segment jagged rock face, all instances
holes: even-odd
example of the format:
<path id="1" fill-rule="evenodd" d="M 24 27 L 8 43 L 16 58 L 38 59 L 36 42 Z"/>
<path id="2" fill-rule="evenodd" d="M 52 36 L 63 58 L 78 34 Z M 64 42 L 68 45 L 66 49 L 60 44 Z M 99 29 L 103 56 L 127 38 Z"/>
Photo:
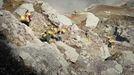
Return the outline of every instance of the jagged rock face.
<path id="1" fill-rule="evenodd" d="M 15 10 L 15 14 L 16 12 L 19 16 L 24 15 L 25 15 L 25 14 L 27 10 L 31 12 L 33 12 L 34 11 L 33 4 L 29 3 L 25 3 L 23 4 Z"/>
<path id="2" fill-rule="evenodd" d="M 46 25 L 47 21 L 43 16 L 43 15 L 40 14 L 36 12 L 33 12 L 32 17 L 32 21 L 30 23 L 30 27 L 34 32 L 34 33 L 37 38 L 41 38 L 42 37 L 42 33 L 43 35 L 44 33 L 47 29 L 47 23 Z"/>
<path id="3" fill-rule="evenodd" d="M 6 11 L 2 10 L 4 11 L 1 11 L 1 18 L 0 16 L 1 21 L 0 23 L 2 24 L 1 27 L 1 32 L 7 31 L 3 34 L 7 39 L 4 40 L 10 41 L 9 42 L 17 45 L 18 43 L 26 46 L 21 46 L 16 48 L 16 47 L 12 46 L 16 49 L 11 50 L 13 55 L 20 57 L 24 63 L 24 65 L 35 70 L 39 75 L 68 75 L 75 73 L 78 75 L 86 74 L 84 72 L 85 69 L 87 73 L 89 68 L 90 67 L 85 67 L 89 64 L 90 60 L 89 61 L 90 57 L 93 62 L 94 61 L 96 57 L 96 61 L 102 60 L 104 59 L 100 59 L 99 54 L 101 54 L 100 51 L 100 49 L 101 45 L 98 45 L 94 43 L 99 43 L 102 44 L 102 42 L 99 38 L 99 37 L 95 37 L 98 35 L 90 31 L 89 30 L 91 39 L 96 38 L 98 38 L 99 39 L 94 40 L 96 42 L 92 43 L 92 45 L 94 44 L 94 46 L 88 48 L 92 48 L 92 50 L 85 49 L 87 50 L 82 49 L 79 54 L 77 51 L 77 50 L 71 47 L 66 44 L 57 42 L 55 46 L 51 46 L 51 45 L 46 43 L 42 44 L 40 41 L 40 43 L 34 42 L 33 44 L 33 42 L 36 38 L 31 30 L 30 31 L 32 32 L 30 32 L 26 29 L 31 29 L 25 25 L 19 22 L 10 12 Z M 76 69 L 73 73 L 70 72 L 71 69 L 75 69 L 75 65 L 76 66 L 80 64 L 81 66 Z M 90 72 L 92 72 L 96 73 L 96 71 L 95 69 Z M 19 33 L 16 33 L 20 30 L 23 30 Z M 17 40 L 20 36 L 22 39 Z M 30 42 L 29 44 L 25 44 L 26 42 Z M 100 47 L 94 48 L 96 46 L 100 46 Z M 87 46 L 84 44 L 83 47 Z M 23 31 L 25 27 L 25 29 L 27 30 Z M 84 54 L 83 50 L 84 51 L 86 52 Z M 12 37 L 13 39 L 13 40 L 11 39 Z M 81 42 L 85 43 L 83 41 Z M 62 51 L 66 50 L 65 51 L 65 52 Z M 92 62 L 90 63 L 94 64 Z M 93 50 L 96 49 L 98 50 Z M 4 27 L 3 25 L 4 23 Z M 92 52 L 94 53 L 91 53 Z M 81 67 L 82 66 L 84 67 Z"/>
<path id="4" fill-rule="evenodd" d="M 67 45 L 62 42 L 56 42 L 57 47 L 59 48 L 64 55 L 66 59 L 67 60 L 68 60 L 75 63 L 76 62 L 79 55 L 74 48 L 71 47 Z"/>
<path id="5" fill-rule="evenodd" d="M 84 26 L 82 26 L 86 28 L 80 28 L 75 25 L 70 29 L 71 31 L 67 33 L 68 35 L 65 34 L 66 39 L 63 40 L 63 42 L 56 41 L 55 43 L 51 43 L 49 44 L 45 42 L 42 42 L 37 39 L 37 37 L 39 38 L 43 32 L 44 32 L 47 25 L 46 23 L 49 21 L 54 23 L 57 16 L 61 14 L 56 12 L 50 7 L 46 5 L 42 5 L 41 9 L 43 10 L 42 13 L 37 13 L 37 11 L 33 12 L 33 18 L 30 24 L 30 27 L 28 27 L 24 24 L 20 23 L 10 12 L 3 10 L 0 11 L 0 38 L 3 42 L 8 41 L 13 48 L 11 49 L 6 46 L 7 48 L 2 47 L 6 45 L 0 42 L 0 54 L 2 52 L 1 48 L 4 48 L 5 52 L 8 48 L 11 52 L 6 52 L 12 54 L 8 56 L 15 56 L 11 59 L 16 59 L 18 60 L 14 63 L 21 63 L 23 62 L 24 69 L 23 73 L 28 68 L 31 73 L 31 68 L 33 73 L 33 70 L 36 75 L 109 75 L 107 74 L 114 75 L 119 75 L 126 74 L 133 75 L 134 54 L 131 52 L 133 49 L 130 51 L 120 51 L 121 55 L 117 56 L 114 60 L 114 56 L 109 50 L 112 48 L 108 48 L 106 44 L 104 44 L 104 42 L 101 36 L 107 34 L 115 35 L 118 40 L 118 34 L 120 34 L 120 37 L 124 37 L 128 39 L 124 41 L 129 43 L 133 45 L 132 42 L 128 42 L 129 41 L 133 41 L 133 33 L 129 33 L 133 31 L 133 17 L 129 18 L 125 16 L 126 17 L 121 17 L 121 19 L 113 17 L 103 17 L 103 15 L 99 16 L 102 23 L 97 25 L 97 28 L 93 26 L 93 30 L 91 30 Z M 88 16 L 83 16 L 82 20 L 87 18 L 86 17 Z M 69 21 L 65 18 L 62 18 L 67 21 Z M 17 73 L 15 74 L 20 75 L 18 71 Z M 96 29 L 101 31 L 97 32 Z M 119 50 L 115 48 L 114 48 L 112 49 Z M 121 50 L 126 50 L 123 46 L 124 49 Z M 31 1 L 33 0 L 29 0 L 27 1 Z M 46 21 L 46 19 L 50 19 L 48 20 Z M 124 30 L 122 33 L 122 29 Z M 76 26 L 76 29 L 72 29 L 75 28 Z M 81 20 L 78 21 L 81 22 Z M 32 31 L 33 29 L 34 33 Z M 124 27 L 121 26 L 123 25 Z M 22 74 L 25 75 L 27 74 Z"/>
<path id="6" fill-rule="evenodd" d="M 0 13 L 0 20 L 1 28 L 0 30 L 2 35 L 5 36 L 3 40 L 9 41 L 8 42 L 12 45 L 14 49 L 9 50 L 13 53 L 10 54 L 17 57 L 20 57 L 24 63 L 24 66 L 26 66 L 31 69 L 33 69 L 40 75 L 40 74 L 47 75 L 57 75 L 55 74 L 64 75 L 68 75 L 68 73 L 66 69 L 67 65 L 68 65 L 67 61 L 63 58 L 62 54 L 59 54 L 61 53 L 57 51 L 55 47 L 48 45 L 50 44 L 45 43 L 43 44 L 39 41 L 38 43 L 33 41 L 37 39 L 36 38 L 30 28 L 26 26 L 26 25 L 19 22 L 10 12 L 3 10 Z M 13 44 L 17 45 L 19 47 L 15 47 Z M 63 62 L 65 63 L 67 64 L 63 64 Z M 25 43 L 30 42 L 27 44 Z M 12 58 L 15 59 L 15 58 L 16 57 Z"/>
<path id="7" fill-rule="evenodd" d="M 88 12 L 84 12 L 80 13 L 74 14 L 69 17 L 74 23 L 78 24 L 80 28 L 87 28 L 91 29 L 91 30 L 96 28 L 99 21 L 99 18 L 92 13 Z"/>
<path id="8" fill-rule="evenodd" d="M 26 66 L 30 66 L 32 68 L 36 70 L 39 75 L 41 74 L 42 75 L 58 75 L 56 74 L 63 75 L 68 75 L 68 73 L 66 69 L 68 64 L 66 64 L 67 62 L 63 57 L 63 56 L 56 51 L 54 47 L 49 45 L 50 44 L 44 43 L 44 45 L 40 46 L 36 46 L 36 44 L 32 46 L 21 47 L 16 50 L 19 50 L 19 55 L 23 60 Z"/>
<path id="9" fill-rule="evenodd" d="M 36 71 L 24 65 L 24 63 L 22 59 L 18 56 L 16 55 L 18 54 L 17 50 L 12 47 L 12 46 L 8 44 L 8 42 L 1 40 L 0 41 L 0 60 L 1 58 L 0 63 L 1 67 L 0 65 L 1 70 L 0 75 L 37 75 Z"/>
<path id="10" fill-rule="evenodd" d="M 98 35 L 99 34 L 97 34 L 90 30 L 84 31 L 80 31 L 80 30 L 76 33 L 72 34 L 68 34 L 69 36 L 67 40 L 65 40 L 66 43 L 75 48 L 76 48 L 76 52 L 77 50 L 78 54 L 79 52 L 82 57 L 83 55 L 85 59 L 86 55 L 88 58 L 94 59 L 93 60 L 97 58 L 99 58 L 103 60 L 104 59 L 105 59 L 110 56 L 110 54 L 107 46 L 105 46 L 105 45 L 101 39 Z"/>
<path id="11" fill-rule="evenodd" d="M 93 14 L 88 12 L 89 13 L 82 13 L 80 14 L 85 14 L 87 17 L 85 26 L 90 28 L 91 29 L 97 28 L 96 27 L 99 21 L 99 18 L 97 17 Z"/>
<path id="12" fill-rule="evenodd" d="M 42 6 L 41 7 L 42 13 L 47 16 L 48 16 L 48 19 L 54 24 L 58 24 L 62 23 L 64 25 L 68 26 L 72 25 L 72 21 L 67 17 L 63 15 L 60 14 L 47 3 L 43 2 Z"/>
<path id="13" fill-rule="evenodd" d="M 6 38 L 6 40 L 16 45 L 24 45 L 31 41 L 32 41 L 36 38 L 35 37 L 31 29 L 24 24 L 20 23 L 9 11 L 2 10 L 1 12 L 0 10 L 0 16 L 1 14 L 0 19 L 0 30 L 1 34 L 3 34 Z"/>

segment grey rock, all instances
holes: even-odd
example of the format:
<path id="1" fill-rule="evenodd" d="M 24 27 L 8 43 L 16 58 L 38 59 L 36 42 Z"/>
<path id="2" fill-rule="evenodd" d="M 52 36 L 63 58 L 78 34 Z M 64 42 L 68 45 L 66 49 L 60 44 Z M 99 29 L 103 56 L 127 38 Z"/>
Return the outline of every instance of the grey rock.
<path id="1" fill-rule="evenodd" d="M 72 62 L 76 62 L 79 55 L 74 48 L 73 48 L 62 42 L 56 42 L 56 44 L 60 51 L 61 50 L 62 50 L 67 60 L 70 60 Z"/>
<path id="2" fill-rule="evenodd" d="M 45 31 L 46 31 L 47 27 L 47 20 L 43 17 L 44 16 L 36 12 L 33 12 L 32 19 L 32 21 L 30 23 L 30 27 L 34 32 L 34 33 L 37 38 L 41 38 L 42 37 L 42 33 L 43 35 Z"/>
<path id="3" fill-rule="evenodd" d="M 74 33 L 73 34 L 78 32 L 80 30 L 78 26 L 75 24 L 74 24 L 70 26 L 70 32 Z"/>
<path id="4" fill-rule="evenodd" d="M 67 67 L 67 65 L 64 65 L 67 63 L 65 59 L 64 60 L 63 56 L 59 55 L 59 54 L 56 50 L 55 52 L 55 48 L 52 48 L 54 47 L 46 43 L 43 44 L 45 45 L 39 46 L 31 46 L 33 45 L 29 46 L 25 46 L 18 48 L 17 49 L 19 53 L 19 55 L 23 60 L 25 63 L 25 65 L 29 66 L 36 70 L 40 75 L 40 73 L 44 74 L 49 75 L 49 74 L 54 75 L 58 73 L 61 75 L 67 75 L 68 73 L 66 69 Z M 60 71 L 61 70 L 63 71 Z"/>
<path id="5" fill-rule="evenodd" d="M 105 59 L 111 56 L 107 45 L 103 45 L 100 49 L 101 50 L 101 54 L 100 54 L 103 59 Z"/>
<path id="6" fill-rule="evenodd" d="M 49 74 L 54 75 L 58 74 L 61 75 L 68 75 L 68 73 L 67 68 L 68 64 L 67 62 L 59 51 L 54 47 L 46 43 L 43 43 L 36 38 L 33 33 L 31 29 L 24 24 L 20 23 L 10 12 L 2 10 L 1 12 L 2 16 L 0 16 L 0 24 L 2 24 L 0 30 L 2 35 L 3 32 L 3 39 L 1 40 L 6 41 L 8 41 L 13 48 L 13 49 L 9 50 L 11 51 L 11 56 L 15 56 L 13 58 L 14 60 L 17 56 L 18 57 L 22 60 L 23 64 L 23 66 L 25 66 L 31 69 L 33 69 L 40 75 L 42 74 L 45 75 Z M 4 38 L 5 37 L 7 38 Z"/>
<path id="7" fill-rule="evenodd" d="M 90 12 L 80 12 L 82 13 L 77 13 L 70 16 L 72 17 L 70 17 L 74 23 L 78 24 L 80 28 L 82 28 L 84 30 L 88 28 L 93 29 L 95 29 L 97 26 L 100 20 L 99 19 L 99 18 L 92 13 Z"/>
<path id="8" fill-rule="evenodd" d="M 65 66 L 66 67 L 68 67 L 69 64 L 67 62 L 64 57 L 64 54 L 60 52 L 61 51 L 57 48 L 56 44 L 52 43 L 51 46 L 55 49 L 55 53 L 59 54 L 58 55 L 57 59 L 60 60 L 61 64 Z"/>
<path id="9" fill-rule="evenodd" d="M 101 72 L 101 75 L 121 75 L 119 74 L 118 74 L 116 70 L 112 68 L 109 69 L 108 69 L 105 71 Z"/>
<path id="10" fill-rule="evenodd" d="M 33 4 L 29 3 L 25 3 L 21 5 L 19 5 L 21 6 L 17 8 L 14 12 L 18 14 L 19 15 L 25 15 L 25 14 L 27 10 L 33 12 L 34 11 Z"/>
<path id="11" fill-rule="evenodd" d="M 92 13 L 88 12 L 83 12 L 85 13 L 81 13 L 79 14 L 86 15 L 86 22 L 85 26 L 91 28 L 92 29 L 96 28 L 99 21 L 99 18 Z"/>
<path id="12" fill-rule="evenodd" d="M 129 51 L 122 51 L 122 55 L 119 60 L 119 61 L 122 65 L 127 66 L 134 64 L 134 60 L 132 59 L 134 59 L 134 55 L 133 52 Z"/>
<path id="13" fill-rule="evenodd" d="M 48 16 L 48 18 L 52 23 L 60 25 L 58 24 L 62 23 L 64 25 L 68 26 L 72 25 L 72 21 L 67 17 L 63 15 L 60 14 L 47 3 L 45 2 L 44 1 L 41 7 L 42 12 L 43 14 Z"/>
<path id="14" fill-rule="evenodd" d="M 104 68 L 102 69 L 101 70 L 101 74 L 104 75 L 108 75 L 106 74 L 113 75 L 122 75 L 120 74 L 124 71 L 123 70 L 122 66 L 115 61 L 109 61 L 102 63 L 102 66 L 100 66 Z"/>
<path id="15" fill-rule="evenodd" d="M 3 10 L 1 11 L 0 11 L 2 14 L 2 16 L 0 16 L 0 28 L 1 32 L 6 38 L 5 39 L 10 42 L 16 45 L 20 45 L 18 46 L 29 44 L 27 43 L 31 42 L 35 40 L 38 40 L 41 44 L 41 42 L 37 39 L 36 38 L 33 33 L 31 29 L 24 24 L 23 24 L 16 19 L 10 12 Z"/>

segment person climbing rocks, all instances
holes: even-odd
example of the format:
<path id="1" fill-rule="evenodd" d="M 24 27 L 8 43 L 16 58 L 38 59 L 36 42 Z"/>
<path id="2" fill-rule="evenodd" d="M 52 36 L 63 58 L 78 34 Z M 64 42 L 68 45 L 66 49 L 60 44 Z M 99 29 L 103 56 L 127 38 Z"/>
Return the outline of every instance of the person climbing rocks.
<path id="1" fill-rule="evenodd" d="M 114 48 L 113 47 L 114 43 L 115 45 L 115 40 L 113 39 L 111 38 L 113 37 L 108 36 L 106 40 L 108 47 Z"/>
<path id="2" fill-rule="evenodd" d="M 28 26 L 29 26 L 29 22 L 27 21 L 25 16 L 23 15 L 21 16 L 20 17 L 20 21 Z"/>
<path id="3" fill-rule="evenodd" d="M 31 12 L 27 10 L 25 14 L 25 16 L 28 22 L 31 22 L 32 18 L 32 13 Z"/>
<path id="4" fill-rule="evenodd" d="M 63 33 L 67 32 L 67 28 L 63 23 L 59 23 L 58 30 L 60 34 L 65 34 Z"/>
<path id="5" fill-rule="evenodd" d="M 60 32 L 58 27 L 49 26 L 48 25 L 47 30 L 42 36 L 41 41 L 45 41 L 49 43 L 50 43 L 51 38 L 52 39 L 57 41 L 61 41 L 62 39 L 62 34 L 64 34 L 67 30 L 65 28 L 61 28 Z"/>
<path id="6" fill-rule="evenodd" d="M 31 12 L 27 11 L 26 11 L 25 15 L 21 15 L 20 17 L 20 21 L 28 26 L 29 26 L 30 22 L 31 22 L 32 16 Z"/>
<path id="7" fill-rule="evenodd" d="M 51 38 L 55 37 L 54 36 L 54 35 L 53 31 L 49 30 L 47 30 L 42 36 L 41 41 L 45 42 L 43 41 L 45 41 L 49 43 L 50 43 Z"/>
<path id="8" fill-rule="evenodd" d="M 66 28 L 62 28 L 61 31 L 62 34 L 66 34 L 64 33 L 68 30 Z"/>

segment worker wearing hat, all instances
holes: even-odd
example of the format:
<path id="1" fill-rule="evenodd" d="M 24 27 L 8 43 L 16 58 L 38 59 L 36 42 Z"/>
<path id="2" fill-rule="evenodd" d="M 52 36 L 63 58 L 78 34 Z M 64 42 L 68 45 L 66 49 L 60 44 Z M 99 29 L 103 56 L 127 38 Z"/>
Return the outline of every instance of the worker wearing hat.
<path id="1" fill-rule="evenodd" d="M 29 26 L 29 22 L 27 21 L 25 16 L 23 15 L 21 16 L 20 17 L 20 21 L 28 26 Z"/>
<path id="2" fill-rule="evenodd" d="M 115 45 L 115 40 L 111 37 L 109 36 L 105 37 L 107 38 L 107 41 L 108 47 L 113 47 L 114 43 Z"/>
<path id="3" fill-rule="evenodd" d="M 32 18 L 32 13 L 30 11 L 26 11 L 25 15 L 27 20 L 30 22 Z"/>
<path id="4" fill-rule="evenodd" d="M 32 16 L 31 12 L 27 11 L 26 11 L 25 15 L 21 15 L 20 17 L 20 21 L 28 26 L 29 26 L 29 24 L 32 18 Z"/>

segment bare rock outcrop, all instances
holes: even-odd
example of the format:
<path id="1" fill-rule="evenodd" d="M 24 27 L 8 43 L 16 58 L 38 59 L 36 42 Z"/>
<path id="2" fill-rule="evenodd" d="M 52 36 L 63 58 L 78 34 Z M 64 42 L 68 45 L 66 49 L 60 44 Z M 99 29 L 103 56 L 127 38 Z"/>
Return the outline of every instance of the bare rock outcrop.
<path id="1" fill-rule="evenodd" d="M 1 30 L 0 28 L 1 33 L 1 37 L 3 37 L 3 41 L 8 41 L 13 48 L 13 49 L 10 50 L 12 56 L 15 56 L 14 59 L 18 57 L 20 57 L 23 63 L 25 64 L 22 66 L 27 66 L 28 68 L 33 69 L 40 75 L 42 74 L 45 75 L 57 75 L 55 74 L 64 75 L 68 75 L 68 73 L 66 69 L 67 65 L 65 65 L 61 62 L 66 62 L 66 61 L 63 57 L 63 56 L 58 53 L 55 49 L 56 48 L 46 43 L 44 43 L 44 44 L 35 37 L 31 29 L 24 24 L 20 23 L 9 11 L 2 10 L 0 13 L 0 18 Z"/>
<path id="2" fill-rule="evenodd" d="M 47 21 L 44 17 L 44 16 L 39 13 L 35 12 L 33 12 L 32 17 L 32 21 L 30 23 L 30 27 L 34 32 L 34 33 L 37 38 L 41 38 L 43 33 L 47 30 L 47 25 L 48 27 L 47 22 Z"/>
<path id="3" fill-rule="evenodd" d="M 82 12 L 80 13 L 72 14 L 70 17 L 71 20 L 75 23 L 79 25 L 79 27 L 83 29 L 83 28 L 87 28 L 91 29 L 91 30 L 96 28 L 99 22 L 99 18 L 92 13 L 88 12 Z"/>
<path id="4" fill-rule="evenodd" d="M 86 15 L 86 19 L 85 26 L 90 28 L 91 29 L 95 29 L 96 28 L 99 21 L 99 18 L 94 15 L 93 13 L 85 12 L 86 13 L 81 13 L 81 15 Z"/>
<path id="5" fill-rule="evenodd" d="M 16 12 L 19 16 L 24 15 L 25 15 L 25 14 L 27 10 L 31 12 L 33 12 L 34 11 L 33 4 L 29 3 L 25 3 L 21 5 L 20 4 L 20 8 L 19 6 L 15 11 L 15 14 Z"/>
<path id="6" fill-rule="evenodd" d="M 56 42 L 56 44 L 59 49 L 60 51 L 61 49 L 61 51 L 64 55 L 67 61 L 68 60 L 72 62 L 76 62 L 79 55 L 74 48 L 71 47 L 62 42 Z"/>
<path id="7" fill-rule="evenodd" d="M 47 3 L 45 2 L 43 2 L 41 8 L 43 14 L 48 16 L 48 19 L 54 24 L 58 23 L 57 24 L 61 23 L 68 26 L 72 25 L 72 21 L 67 17 L 63 15 L 60 14 Z"/>
<path id="8" fill-rule="evenodd" d="M 1 23 L 0 27 L 0 31 L 3 36 L 4 36 L 6 40 L 16 45 L 21 45 L 19 46 L 24 45 L 25 45 L 29 42 L 34 41 L 32 40 L 36 40 L 36 38 L 33 33 L 31 29 L 24 24 L 20 22 L 8 11 L 3 10 L 1 11 L 0 12 L 0 16 L 1 14 L 0 19 L 0 25 Z"/>

